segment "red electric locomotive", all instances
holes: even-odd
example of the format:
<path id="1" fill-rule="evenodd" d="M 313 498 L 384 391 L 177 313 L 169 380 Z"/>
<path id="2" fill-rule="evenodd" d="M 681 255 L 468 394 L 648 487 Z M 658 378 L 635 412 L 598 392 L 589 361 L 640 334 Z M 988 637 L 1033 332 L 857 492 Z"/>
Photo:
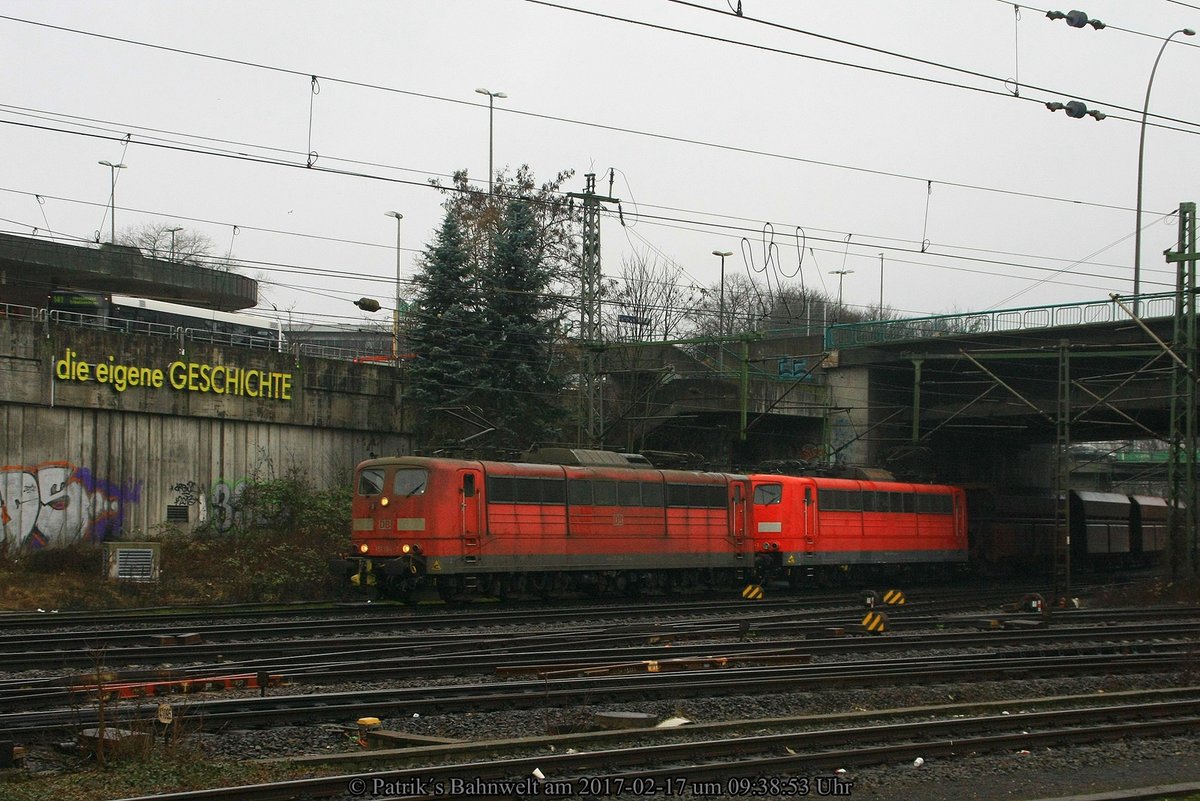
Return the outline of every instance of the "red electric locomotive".
<path id="1" fill-rule="evenodd" d="M 967 512 L 964 491 L 952 486 L 773 475 L 751 475 L 754 497 L 752 514 L 757 566 L 761 574 L 787 577 L 794 584 L 826 574 L 877 572 L 883 568 L 944 566 L 965 563 L 968 557 Z"/>
<path id="2" fill-rule="evenodd" d="M 421 587 L 435 587 L 442 596 L 530 594 L 547 595 L 570 591 L 631 593 L 702 587 L 734 587 L 751 580 L 786 578 L 795 583 L 822 573 L 839 576 L 884 566 L 949 565 L 967 560 L 966 506 L 962 490 L 947 486 L 772 475 L 743 475 L 654 469 L 633 457 L 601 451 L 564 450 L 547 456 L 572 463 L 514 463 L 415 457 L 373 459 L 358 465 L 352 509 L 354 557 L 346 565 L 359 583 L 379 586 L 390 594 L 404 596 Z"/>
<path id="3" fill-rule="evenodd" d="M 693 586 L 732 586 L 749 578 L 754 567 L 749 517 L 750 482 L 747 477 L 714 473 L 660 470 L 636 464 L 622 455 L 595 451 L 570 451 L 581 464 L 510 463 L 415 457 L 381 458 L 363 462 L 357 468 L 352 506 L 354 558 L 350 564 L 359 582 L 380 585 L 391 594 L 404 596 L 421 586 L 435 586 L 444 598 L 476 593 L 501 596 L 511 593 L 552 594 L 570 590 L 635 592 Z"/>

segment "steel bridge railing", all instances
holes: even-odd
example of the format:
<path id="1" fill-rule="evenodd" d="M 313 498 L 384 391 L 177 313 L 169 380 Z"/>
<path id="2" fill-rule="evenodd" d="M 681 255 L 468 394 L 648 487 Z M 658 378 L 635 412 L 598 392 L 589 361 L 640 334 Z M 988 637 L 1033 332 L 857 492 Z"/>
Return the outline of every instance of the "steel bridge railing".
<path id="1" fill-rule="evenodd" d="M 1011 332 L 1120 321 L 1129 319 L 1114 300 L 1100 301 L 889 320 L 834 324 L 825 329 L 825 346 L 827 350 L 951 336 Z M 1139 296 L 1141 318 L 1172 317 L 1175 310 L 1175 292 Z"/>
<path id="2" fill-rule="evenodd" d="M 360 363 L 392 362 L 393 356 L 351 349 L 299 342 L 276 342 L 269 338 L 181 327 L 158 323 L 111 319 L 104 316 L 10 304 L 0 304 L 0 318 L 13 318 L 32 322 L 126 333 L 170 337 L 180 342 L 193 341 L 238 348 L 277 350 L 295 355 Z"/>

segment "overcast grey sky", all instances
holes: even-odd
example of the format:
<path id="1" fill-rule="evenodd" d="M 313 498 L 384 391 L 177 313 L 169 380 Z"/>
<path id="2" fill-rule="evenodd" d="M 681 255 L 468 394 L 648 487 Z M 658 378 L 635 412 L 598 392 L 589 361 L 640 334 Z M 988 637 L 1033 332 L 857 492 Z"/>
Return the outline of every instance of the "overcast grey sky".
<path id="1" fill-rule="evenodd" d="M 593 170 L 606 194 L 611 167 L 627 226 L 607 216 L 603 223 L 604 273 L 618 274 L 622 258 L 641 250 L 675 261 L 697 285 L 717 282 L 716 249 L 733 251 L 728 273 L 763 268 L 762 227 L 772 223 L 783 274 L 836 295 L 836 270 L 845 269 L 846 303 L 877 305 L 883 253 L 884 303 L 908 315 L 1089 300 L 1131 290 L 1139 121 L 1151 67 L 1165 37 L 1183 27 L 1200 27 L 1200 0 L 1084 0 L 1083 10 L 1109 27 L 1074 29 L 1036 9 L 993 0 L 743 0 L 740 19 L 725 0 L 561 0 L 556 4 L 516 0 L 273 1 L 261 0 L 0 0 L 5 81 L 0 86 L 0 129 L 5 157 L 0 179 L 0 230 L 69 240 L 108 236 L 109 170 L 97 161 L 123 162 L 116 189 L 116 227 L 158 220 L 202 231 L 266 278 L 261 297 L 301 319 L 341 321 L 360 317 L 350 300 L 394 293 L 396 224 L 385 211 L 401 211 L 406 278 L 441 218 L 443 197 L 423 184 L 462 168 L 486 184 L 489 110 L 477 87 L 504 92 L 494 116 L 496 167 L 529 163 L 540 179 L 571 167 L 575 192 Z M 1200 96 L 1187 88 L 1200 63 L 1199 38 L 1179 35 L 1168 44 L 1153 85 L 1152 116 L 1146 142 L 1143 291 L 1166 291 L 1174 280 L 1161 255 L 1174 241 L 1173 219 L 1158 219 L 1199 194 Z M 1081 99 L 1111 116 L 1102 121 L 1049 112 L 1044 102 Z M 803 228 L 804 260 L 798 264 L 797 226 Z"/>

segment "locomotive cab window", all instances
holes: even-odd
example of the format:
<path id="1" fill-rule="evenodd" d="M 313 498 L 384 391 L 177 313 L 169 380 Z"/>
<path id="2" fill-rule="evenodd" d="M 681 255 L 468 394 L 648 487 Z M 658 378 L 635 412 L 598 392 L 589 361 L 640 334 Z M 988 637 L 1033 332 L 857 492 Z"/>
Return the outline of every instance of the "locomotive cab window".
<path id="1" fill-rule="evenodd" d="M 393 481 L 393 494 L 402 498 L 424 493 L 428 474 L 426 470 L 417 468 L 401 468 L 396 471 Z"/>
<path id="2" fill-rule="evenodd" d="M 782 484 L 762 484 L 755 487 L 754 500 L 754 505 L 773 505 L 781 503 L 782 499 Z"/>
<path id="3" fill-rule="evenodd" d="M 372 468 L 362 470 L 359 475 L 358 486 L 358 494 L 362 496 L 380 495 L 383 491 L 384 481 L 384 470 Z"/>

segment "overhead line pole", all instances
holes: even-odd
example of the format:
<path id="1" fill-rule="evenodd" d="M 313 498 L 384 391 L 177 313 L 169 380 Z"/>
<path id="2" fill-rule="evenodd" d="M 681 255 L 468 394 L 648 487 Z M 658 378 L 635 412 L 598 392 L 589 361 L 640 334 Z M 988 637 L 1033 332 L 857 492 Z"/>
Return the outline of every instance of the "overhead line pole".
<path id="1" fill-rule="evenodd" d="M 602 445 L 603 392 L 600 383 L 600 357 L 604 348 L 601 327 L 601 271 L 599 214 L 601 202 L 620 203 L 619 199 L 595 194 L 595 173 L 587 173 L 584 193 L 568 193 L 568 197 L 581 200 L 583 207 L 583 223 L 580 274 L 580 342 L 583 384 L 582 398 L 585 436 L 589 445 Z"/>
<path id="2" fill-rule="evenodd" d="M 1180 576 L 1194 576 L 1200 564 L 1200 554 L 1197 550 L 1200 516 L 1198 512 L 1197 459 L 1198 442 L 1197 433 L 1197 300 L 1197 270 L 1196 203 L 1187 202 L 1180 205 L 1178 252 L 1166 252 L 1167 261 L 1177 264 L 1176 297 L 1173 356 L 1178 364 L 1173 376 L 1171 406 L 1170 457 L 1168 463 L 1169 498 L 1168 517 L 1168 535 L 1173 571 Z"/>

